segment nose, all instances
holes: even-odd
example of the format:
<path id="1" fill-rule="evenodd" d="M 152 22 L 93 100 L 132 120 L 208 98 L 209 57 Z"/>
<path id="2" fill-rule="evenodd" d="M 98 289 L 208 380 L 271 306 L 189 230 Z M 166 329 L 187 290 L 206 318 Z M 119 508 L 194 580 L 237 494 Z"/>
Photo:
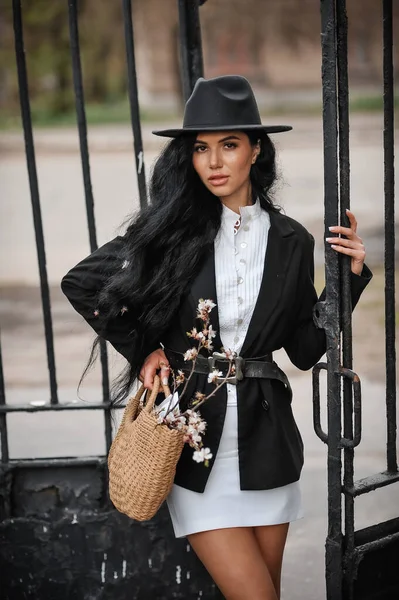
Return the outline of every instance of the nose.
<path id="1" fill-rule="evenodd" d="M 219 153 L 217 148 L 213 148 L 215 149 L 210 149 L 209 156 L 209 165 L 211 169 L 221 168 L 222 164 L 220 153 Z"/>

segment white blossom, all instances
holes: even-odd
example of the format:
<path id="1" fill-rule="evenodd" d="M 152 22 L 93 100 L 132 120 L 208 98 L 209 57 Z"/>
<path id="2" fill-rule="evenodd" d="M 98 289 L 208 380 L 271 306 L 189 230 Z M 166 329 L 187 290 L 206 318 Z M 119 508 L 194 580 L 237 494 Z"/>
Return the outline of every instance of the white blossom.
<path id="1" fill-rule="evenodd" d="M 211 341 L 216 336 L 216 332 L 213 328 L 212 325 L 209 325 L 208 330 L 208 340 Z"/>
<path id="2" fill-rule="evenodd" d="M 178 386 L 182 384 L 185 380 L 185 376 L 183 371 L 182 370 L 178 370 L 178 374 L 175 379 L 176 386 Z"/>
<path id="3" fill-rule="evenodd" d="M 198 311 L 200 312 L 205 311 L 210 312 L 216 305 L 212 300 L 208 299 L 205 300 L 201 299 L 200 300 L 198 304 Z"/>
<path id="4" fill-rule="evenodd" d="M 190 425 L 191 424 L 197 423 L 201 421 L 201 418 L 198 412 L 192 409 L 187 409 L 186 414 L 188 417 Z"/>
<path id="5" fill-rule="evenodd" d="M 203 420 L 201 420 L 197 425 L 197 432 L 201 434 L 205 432 L 206 428 L 206 422 Z"/>
<path id="6" fill-rule="evenodd" d="M 223 374 L 222 372 L 217 370 L 218 369 L 213 369 L 211 373 L 209 373 L 208 378 L 208 383 L 216 383 L 217 378 L 219 378 L 223 376 Z"/>
<path id="7" fill-rule="evenodd" d="M 237 355 L 236 352 L 230 349 L 226 349 L 224 352 L 225 357 L 229 360 L 233 360 Z"/>
<path id="8" fill-rule="evenodd" d="M 199 450 L 194 451 L 193 456 L 193 460 L 198 463 L 209 461 L 213 456 L 209 448 L 202 448 Z"/>
<path id="9" fill-rule="evenodd" d="M 198 351 L 196 348 L 192 348 L 188 350 L 187 350 L 184 355 L 184 361 L 193 360 L 198 356 Z"/>

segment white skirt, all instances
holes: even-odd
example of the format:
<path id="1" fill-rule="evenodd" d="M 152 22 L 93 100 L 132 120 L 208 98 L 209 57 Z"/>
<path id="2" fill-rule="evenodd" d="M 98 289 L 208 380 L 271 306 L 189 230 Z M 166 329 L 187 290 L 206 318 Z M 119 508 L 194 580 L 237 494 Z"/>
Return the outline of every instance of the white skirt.
<path id="1" fill-rule="evenodd" d="M 303 517 L 300 486 L 298 481 L 282 487 L 266 490 L 240 490 L 238 458 L 237 419 L 237 406 L 228 405 L 220 444 L 212 470 L 203 493 L 197 493 L 174 484 L 167 499 L 167 503 L 176 537 L 183 537 L 198 532 L 222 528 L 263 526 L 290 522 Z"/>

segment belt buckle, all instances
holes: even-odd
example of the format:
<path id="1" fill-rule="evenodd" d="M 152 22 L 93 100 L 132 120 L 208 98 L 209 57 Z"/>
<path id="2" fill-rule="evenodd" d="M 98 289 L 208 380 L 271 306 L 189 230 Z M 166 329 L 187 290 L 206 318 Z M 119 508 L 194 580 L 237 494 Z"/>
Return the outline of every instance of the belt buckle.
<path id="1" fill-rule="evenodd" d="M 224 381 L 231 384 L 235 385 L 244 378 L 243 367 L 244 369 L 244 360 L 241 356 L 237 356 L 232 360 L 235 370 L 234 375 L 230 376 L 226 379 L 225 377 L 217 377 L 216 382 Z M 228 363 L 228 360 L 224 354 L 218 352 L 214 352 L 208 359 L 209 368 L 210 372 L 216 368 L 216 362 L 222 360 Z"/>

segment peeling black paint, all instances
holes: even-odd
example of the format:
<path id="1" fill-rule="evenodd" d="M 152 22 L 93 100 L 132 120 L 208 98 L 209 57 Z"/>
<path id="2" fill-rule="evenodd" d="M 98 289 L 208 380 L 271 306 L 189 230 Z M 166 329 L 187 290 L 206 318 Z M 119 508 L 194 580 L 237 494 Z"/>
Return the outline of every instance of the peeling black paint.
<path id="1" fill-rule="evenodd" d="M 164 600 L 172 598 L 190 600 L 221 600 L 222 596 L 185 539 L 175 540 L 167 510 L 164 506 L 153 520 L 145 523 L 137 523 L 111 508 L 105 492 L 106 468 L 73 466 L 59 469 L 53 467 L 45 468 L 8 470 L 7 479 L 9 485 L 3 489 L 3 497 L 8 508 L 3 513 L 0 525 L 0 587 L 2 600 L 127 600 Z"/>

